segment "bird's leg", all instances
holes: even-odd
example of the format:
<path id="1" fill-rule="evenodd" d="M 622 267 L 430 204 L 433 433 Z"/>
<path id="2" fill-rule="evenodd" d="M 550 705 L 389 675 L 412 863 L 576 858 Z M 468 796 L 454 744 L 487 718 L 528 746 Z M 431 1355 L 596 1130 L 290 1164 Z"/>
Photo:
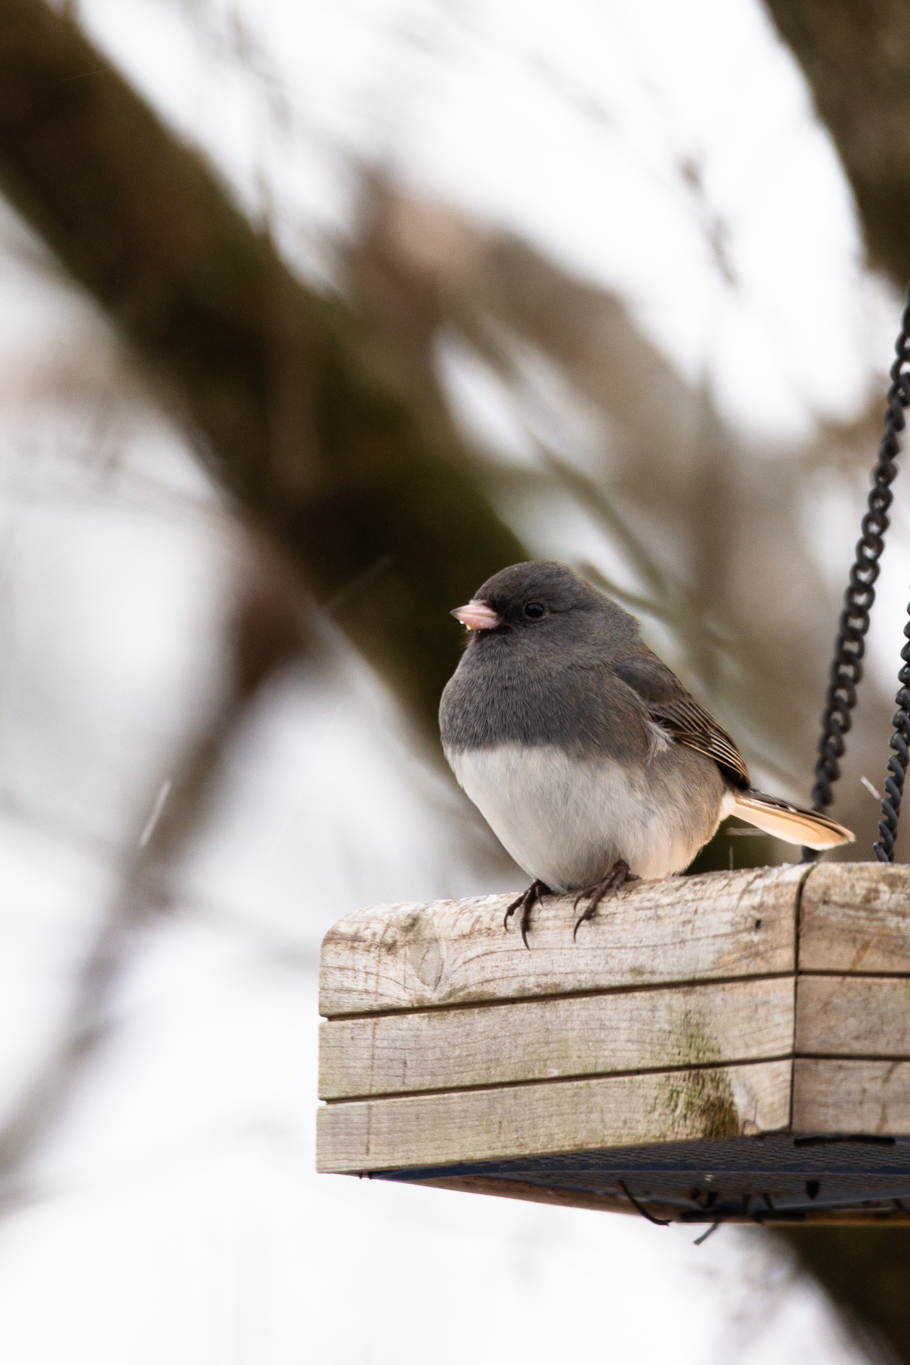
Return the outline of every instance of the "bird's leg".
<path id="1" fill-rule="evenodd" d="M 520 926 L 521 937 L 526 948 L 529 948 L 527 933 L 530 926 L 530 917 L 533 906 L 541 900 L 543 895 L 550 893 L 550 888 L 539 879 L 535 879 L 529 887 L 508 906 L 505 913 L 503 924 L 506 928 L 509 919 L 516 910 L 521 909 Z"/>
<path id="2" fill-rule="evenodd" d="M 619 859 L 604 878 L 597 884 L 580 892 L 575 899 L 574 908 L 578 908 L 579 901 L 588 898 L 588 906 L 575 923 L 573 934 L 573 941 L 581 923 L 593 918 L 600 903 L 607 894 L 614 894 L 629 881 L 638 880 L 637 876 L 631 873 L 628 863 Z"/>

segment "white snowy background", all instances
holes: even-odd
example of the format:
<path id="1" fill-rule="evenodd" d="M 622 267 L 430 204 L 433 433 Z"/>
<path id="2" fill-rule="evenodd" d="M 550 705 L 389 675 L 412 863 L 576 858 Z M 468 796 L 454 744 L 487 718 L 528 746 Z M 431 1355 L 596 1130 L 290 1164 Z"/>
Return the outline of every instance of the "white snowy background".
<path id="1" fill-rule="evenodd" d="M 319 940 L 333 920 L 365 903 L 486 892 L 503 884 L 448 786 L 415 752 L 395 702 L 325 621 L 326 659 L 288 668 L 268 688 L 234 741 L 208 821 L 184 859 L 167 906 L 140 926 L 102 1036 L 59 1119 L 0 1200 L 0 1357 L 6 1365 L 357 1365 L 560 1360 L 710 1365 L 860 1362 L 830 1305 L 768 1234 L 725 1227 L 699 1248 L 693 1230 L 660 1230 L 639 1220 L 314 1175 L 316 975 Z M 90 33 L 179 131 L 205 149 L 254 217 L 267 216 L 289 261 L 313 280 L 329 276 L 332 239 L 351 230 L 359 165 L 375 164 L 418 193 L 520 234 L 573 272 L 622 293 L 641 326 L 691 380 L 707 379 L 725 416 L 774 452 L 824 420 L 856 417 L 887 363 L 899 306 L 882 283 L 864 274 L 850 195 L 797 68 L 754 0 L 437 0 L 83 0 L 78 10 Z M 121 877 L 185 747 L 212 716 L 225 687 L 222 635 L 244 542 L 180 434 L 157 409 L 108 324 L 10 212 L 0 216 L 0 1114 L 14 1110 L 65 1022 L 75 975 L 122 890 Z M 893 677 L 908 554 L 905 511 L 898 507 L 899 547 L 887 572 L 871 657 L 884 679 Z M 457 358 L 444 372 L 457 410 L 495 446 L 502 416 Z M 737 288 L 726 286 L 706 243 L 705 202 L 724 219 Z M 687 157 L 703 166 L 705 196 L 688 194 L 677 170 Z M 559 552 L 552 527 L 520 528 L 540 551 Z M 844 572 L 853 527 L 834 566 Z"/>

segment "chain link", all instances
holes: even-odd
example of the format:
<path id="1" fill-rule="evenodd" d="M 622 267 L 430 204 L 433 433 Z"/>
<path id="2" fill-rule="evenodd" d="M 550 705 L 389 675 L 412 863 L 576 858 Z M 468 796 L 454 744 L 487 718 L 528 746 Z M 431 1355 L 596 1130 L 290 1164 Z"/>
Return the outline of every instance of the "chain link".
<path id="1" fill-rule="evenodd" d="M 863 660 L 872 607 L 893 497 L 891 486 L 897 473 L 896 458 L 900 450 L 899 434 L 905 427 L 904 411 L 910 402 L 910 302 L 909 288 L 891 368 L 884 431 L 872 477 L 872 484 L 846 592 L 830 672 L 812 794 L 813 808 L 821 812 L 833 803 L 833 784 L 839 777 L 846 736 L 851 727 L 857 687 L 863 672 Z M 896 752 L 889 760 L 881 826 L 882 842 L 875 845 L 876 856 L 883 861 L 893 861 L 893 849 L 905 772 L 910 761 L 910 644 L 901 652 L 906 664 L 899 677 L 903 685 L 896 699 L 900 708 L 894 719 L 895 732 L 890 745 Z M 803 856 L 816 856 L 807 849 Z"/>
<path id="2" fill-rule="evenodd" d="M 893 719 L 894 732 L 891 737 L 890 748 L 894 751 L 887 762 L 888 775 L 885 781 L 885 795 L 882 800 L 882 818 L 878 826 L 881 839 L 872 845 L 879 862 L 893 862 L 895 841 L 906 772 L 910 759 L 910 679 L 910 620 L 902 632 L 908 642 L 900 652 L 905 666 L 899 671 L 899 680 L 902 685 L 895 698 L 899 709 Z"/>

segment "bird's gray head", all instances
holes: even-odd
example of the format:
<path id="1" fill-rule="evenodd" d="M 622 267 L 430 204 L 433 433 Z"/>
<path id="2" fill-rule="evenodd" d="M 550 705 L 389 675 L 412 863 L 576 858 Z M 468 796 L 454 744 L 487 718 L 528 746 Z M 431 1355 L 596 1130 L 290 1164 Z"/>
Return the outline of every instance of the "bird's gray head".
<path id="1" fill-rule="evenodd" d="M 603 593 L 567 566 L 554 561 L 532 561 L 514 565 L 495 574 L 480 587 L 471 602 L 452 612 L 471 632 L 471 648 L 485 647 L 494 640 L 552 640 L 555 646 L 570 639 L 611 638 L 625 643 L 639 638 L 639 623 Z"/>

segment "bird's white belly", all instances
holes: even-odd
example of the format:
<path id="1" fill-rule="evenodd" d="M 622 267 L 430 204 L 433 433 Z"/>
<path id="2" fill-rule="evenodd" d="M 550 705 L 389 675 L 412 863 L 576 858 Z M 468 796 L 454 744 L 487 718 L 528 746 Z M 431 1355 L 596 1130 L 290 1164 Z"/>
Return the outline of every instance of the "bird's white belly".
<path id="1" fill-rule="evenodd" d="M 585 888 L 598 883 L 621 858 L 640 878 L 658 878 L 684 869 L 715 830 L 726 809 L 718 774 L 717 803 L 697 799 L 684 769 L 665 767 L 659 756 L 636 773 L 610 760 L 578 761 L 558 747 L 508 744 L 490 748 L 446 752 L 459 784 L 477 806 L 511 856 L 524 870 L 556 891 Z M 709 762 L 692 753 L 697 764 Z"/>

